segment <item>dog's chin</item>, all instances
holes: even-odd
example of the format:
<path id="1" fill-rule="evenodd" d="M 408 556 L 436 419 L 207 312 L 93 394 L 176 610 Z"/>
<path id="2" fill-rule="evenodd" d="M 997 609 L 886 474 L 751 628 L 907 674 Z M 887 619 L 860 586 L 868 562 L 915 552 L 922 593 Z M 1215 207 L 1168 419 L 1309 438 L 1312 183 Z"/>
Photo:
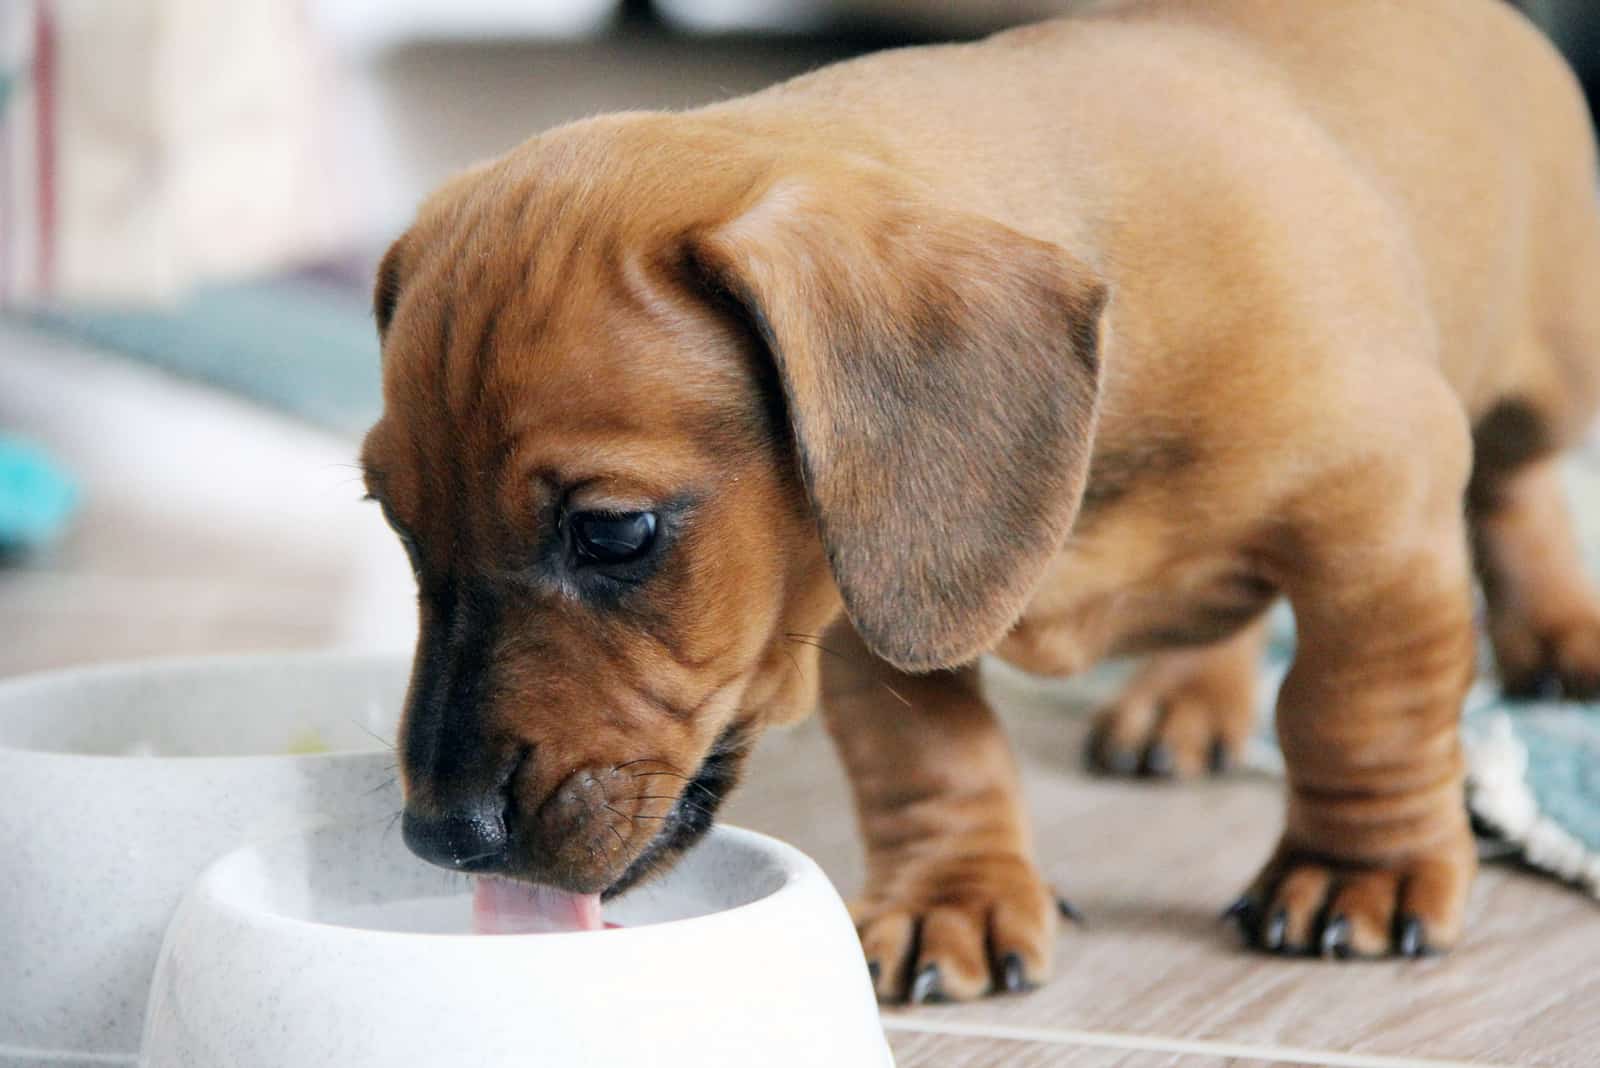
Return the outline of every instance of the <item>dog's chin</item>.
<path id="1" fill-rule="evenodd" d="M 668 870 L 712 828 L 717 812 L 729 792 L 737 785 L 750 745 L 747 732 L 734 725 L 721 734 L 693 777 L 685 786 L 657 832 L 616 881 L 602 891 L 601 898 L 607 900 Z"/>

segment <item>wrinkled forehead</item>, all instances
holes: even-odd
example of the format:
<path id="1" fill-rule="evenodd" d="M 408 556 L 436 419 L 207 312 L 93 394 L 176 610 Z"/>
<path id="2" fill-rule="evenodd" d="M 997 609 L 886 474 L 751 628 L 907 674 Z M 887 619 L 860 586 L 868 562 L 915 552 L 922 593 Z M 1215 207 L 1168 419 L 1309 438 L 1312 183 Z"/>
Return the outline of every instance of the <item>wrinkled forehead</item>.
<path id="1" fill-rule="evenodd" d="M 467 492 L 474 478 L 538 476 L 573 481 L 599 475 L 669 482 L 685 477 L 684 469 L 749 444 L 766 431 L 752 344 L 675 275 L 670 255 L 613 227 L 540 227 L 524 233 L 487 212 L 412 238 L 426 243 L 403 287 L 383 348 L 384 417 L 367 442 L 368 460 L 397 475 L 411 474 L 452 492 Z"/>

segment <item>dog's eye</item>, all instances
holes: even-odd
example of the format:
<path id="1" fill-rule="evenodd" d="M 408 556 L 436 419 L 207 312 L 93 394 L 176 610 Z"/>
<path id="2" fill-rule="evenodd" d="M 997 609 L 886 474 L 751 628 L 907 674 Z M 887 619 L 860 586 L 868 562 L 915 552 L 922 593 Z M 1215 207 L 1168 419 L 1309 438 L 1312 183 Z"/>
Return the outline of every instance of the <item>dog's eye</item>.
<path id="1" fill-rule="evenodd" d="M 387 503 L 368 493 L 365 499 L 378 502 L 384 518 L 398 538 L 406 553 L 415 577 L 421 577 L 420 555 L 414 539 L 405 526 L 398 521 Z"/>
<path id="2" fill-rule="evenodd" d="M 657 516 L 651 512 L 621 513 L 578 512 L 570 516 L 569 522 L 574 550 L 582 561 L 604 564 L 627 563 L 643 557 L 650 549 L 655 539 L 657 528 Z"/>

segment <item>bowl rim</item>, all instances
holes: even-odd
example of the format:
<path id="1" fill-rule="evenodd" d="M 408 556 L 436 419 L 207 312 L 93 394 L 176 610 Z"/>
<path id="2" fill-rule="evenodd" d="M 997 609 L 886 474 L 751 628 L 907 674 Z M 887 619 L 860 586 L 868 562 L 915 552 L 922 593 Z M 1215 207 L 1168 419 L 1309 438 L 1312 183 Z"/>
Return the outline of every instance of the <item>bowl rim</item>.
<path id="1" fill-rule="evenodd" d="M 365 826 L 376 827 L 381 821 L 320 820 L 292 832 L 247 843 L 216 857 L 192 882 L 172 920 L 170 930 L 181 924 L 185 913 L 195 908 L 209 909 L 231 924 L 310 937 L 342 940 L 344 944 L 383 941 L 393 944 L 419 940 L 442 945 L 491 947 L 520 945 L 530 938 L 540 945 L 573 946 L 574 940 L 601 934 L 608 938 L 607 946 L 624 941 L 660 938 L 662 931 L 705 930 L 741 920 L 754 912 L 782 907 L 798 893 L 822 885 L 836 900 L 839 893 L 817 863 L 797 847 L 772 836 L 730 824 L 717 824 L 694 849 L 706 847 L 713 836 L 734 846 L 757 851 L 776 860 L 781 880 L 770 892 L 732 907 L 678 919 L 602 930 L 488 935 L 466 932 L 399 931 L 347 925 L 247 907 L 220 892 L 216 885 L 229 867 L 245 863 L 248 856 L 294 840 Z"/>
<path id="2" fill-rule="evenodd" d="M 281 670 L 338 663 L 409 669 L 410 656 L 401 653 L 359 649 L 285 649 L 216 654 L 201 654 L 119 659 L 46 669 L 0 678 L 0 718 L 10 703 L 61 687 L 119 679 L 142 680 L 156 675 L 168 679 L 209 670 L 247 670 L 274 665 Z M 195 766 L 215 762 L 236 765 L 241 762 L 312 761 L 363 759 L 393 753 L 393 745 L 368 748 L 344 748 L 308 753 L 265 753 L 141 754 L 93 753 L 62 749 L 44 749 L 15 744 L 0 733 L 0 756 L 17 756 L 32 760 L 107 762 L 148 767 L 179 762 Z"/>

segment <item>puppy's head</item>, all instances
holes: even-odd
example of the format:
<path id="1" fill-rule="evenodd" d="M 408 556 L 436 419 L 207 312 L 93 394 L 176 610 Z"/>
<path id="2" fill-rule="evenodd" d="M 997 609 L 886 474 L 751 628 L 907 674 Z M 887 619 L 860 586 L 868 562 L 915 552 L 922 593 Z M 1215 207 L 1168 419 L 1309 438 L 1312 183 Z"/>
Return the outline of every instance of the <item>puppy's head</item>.
<path id="1" fill-rule="evenodd" d="M 934 202 L 885 166 L 840 154 L 763 152 L 759 140 L 693 117 L 633 116 L 591 121 L 548 134 L 441 189 L 382 262 L 375 311 L 383 341 L 385 411 L 363 446 L 369 487 L 409 551 L 418 579 L 421 631 L 400 739 L 407 843 L 424 858 L 463 870 L 492 871 L 582 894 L 614 892 L 660 866 L 704 832 L 760 728 L 805 714 L 815 702 L 819 634 L 843 610 L 874 652 L 904 669 L 927 670 L 970 660 L 1011 626 L 1036 575 L 1067 535 L 1082 489 L 1097 395 L 1096 328 L 1105 293 L 1092 274 L 1060 249 Z"/>

